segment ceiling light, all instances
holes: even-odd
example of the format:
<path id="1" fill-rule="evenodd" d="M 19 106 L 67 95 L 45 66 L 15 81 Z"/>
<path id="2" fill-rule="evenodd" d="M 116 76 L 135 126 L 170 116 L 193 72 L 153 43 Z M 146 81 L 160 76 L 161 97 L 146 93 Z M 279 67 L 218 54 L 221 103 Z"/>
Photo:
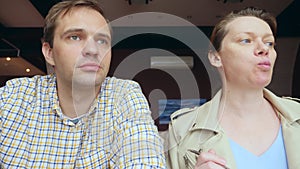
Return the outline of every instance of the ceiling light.
<path id="1" fill-rule="evenodd" d="M 11 58 L 10 57 L 6 57 L 6 61 L 11 61 Z"/>
<path id="2" fill-rule="evenodd" d="M 25 71 L 28 73 L 31 71 L 28 67 Z"/>

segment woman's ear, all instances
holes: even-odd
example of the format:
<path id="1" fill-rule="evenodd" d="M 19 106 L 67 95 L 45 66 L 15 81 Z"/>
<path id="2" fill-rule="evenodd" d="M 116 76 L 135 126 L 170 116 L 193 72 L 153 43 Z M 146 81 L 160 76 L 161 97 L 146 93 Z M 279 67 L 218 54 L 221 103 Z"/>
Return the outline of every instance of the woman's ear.
<path id="1" fill-rule="evenodd" d="M 54 59 L 53 57 L 52 48 L 51 48 L 49 43 L 47 42 L 43 42 L 42 45 L 42 50 L 44 57 L 47 62 L 48 63 L 53 66 L 55 65 Z"/>
<path id="2" fill-rule="evenodd" d="M 214 66 L 218 68 L 222 66 L 221 58 L 218 53 L 217 51 L 209 51 L 208 56 L 210 63 Z"/>

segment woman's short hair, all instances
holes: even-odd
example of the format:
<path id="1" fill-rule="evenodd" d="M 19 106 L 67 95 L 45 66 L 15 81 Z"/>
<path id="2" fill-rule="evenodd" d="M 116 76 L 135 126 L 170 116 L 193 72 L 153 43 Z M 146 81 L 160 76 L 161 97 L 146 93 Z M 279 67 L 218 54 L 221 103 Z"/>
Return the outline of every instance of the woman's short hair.
<path id="1" fill-rule="evenodd" d="M 227 30 L 226 27 L 230 22 L 239 17 L 247 16 L 251 16 L 256 17 L 264 21 L 268 24 L 272 31 L 274 38 L 276 35 L 277 29 L 277 25 L 276 18 L 268 12 L 262 9 L 257 8 L 253 7 L 248 7 L 241 10 L 232 12 L 227 15 L 216 24 L 212 32 L 210 39 L 211 45 L 210 47 L 212 51 L 218 51 L 221 49 L 221 45 L 223 40 L 225 36 L 228 32 L 228 28 Z"/>

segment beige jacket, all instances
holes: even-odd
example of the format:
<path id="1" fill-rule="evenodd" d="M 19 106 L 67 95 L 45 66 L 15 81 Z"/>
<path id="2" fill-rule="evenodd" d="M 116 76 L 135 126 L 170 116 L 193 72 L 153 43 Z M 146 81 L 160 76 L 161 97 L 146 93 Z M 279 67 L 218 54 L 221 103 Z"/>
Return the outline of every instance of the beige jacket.
<path id="1" fill-rule="evenodd" d="M 227 162 L 227 167 L 230 169 L 237 169 L 233 154 L 227 137 L 218 124 L 218 107 L 221 94 L 220 90 L 213 99 L 202 106 L 191 109 L 182 109 L 172 114 L 171 118 L 171 122 L 169 126 L 169 149 L 167 157 L 168 168 L 175 169 L 194 168 L 197 159 L 195 154 L 187 151 L 189 149 L 207 151 L 210 149 L 214 149 L 218 155 L 225 158 Z M 286 151 L 288 161 L 289 169 L 300 169 L 300 104 L 288 98 L 281 98 L 276 96 L 271 92 L 266 89 L 264 91 L 264 97 L 269 100 L 278 111 L 281 122 Z"/>

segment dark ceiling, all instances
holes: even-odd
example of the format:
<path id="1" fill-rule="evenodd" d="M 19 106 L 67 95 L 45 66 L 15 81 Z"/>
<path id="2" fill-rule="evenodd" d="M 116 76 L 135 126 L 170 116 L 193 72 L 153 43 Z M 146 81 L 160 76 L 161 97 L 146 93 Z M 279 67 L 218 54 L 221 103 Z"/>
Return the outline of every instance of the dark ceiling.
<path id="1" fill-rule="evenodd" d="M 4 39 L 10 42 L 19 48 L 21 53 L 20 54 L 21 56 L 46 73 L 46 68 L 44 59 L 41 52 L 41 44 L 40 39 L 42 36 L 42 28 L 38 27 L 5 27 L 1 22 L 0 29 L 0 35 L 1 39 Z M 277 16 L 278 26 L 278 37 L 300 37 L 300 2 L 299 0 L 294 0 L 282 13 Z M 30 0 L 30 1 L 40 14 L 44 17 L 49 9 L 56 3 L 61 0 L 49 0 L 45 1 L 37 0 Z M 0 49 L 6 49 L 12 47 L 1 41 L 0 45 Z M 213 28 L 210 26 L 199 26 L 200 29 L 205 29 L 208 34 L 210 29 Z M 12 52 L 10 53 L 6 51 L 5 55 L 16 55 Z M 4 56 L 3 51 L 0 50 L 1 56 Z M 160 42 L 163 43 L 163 41 Z"/>

